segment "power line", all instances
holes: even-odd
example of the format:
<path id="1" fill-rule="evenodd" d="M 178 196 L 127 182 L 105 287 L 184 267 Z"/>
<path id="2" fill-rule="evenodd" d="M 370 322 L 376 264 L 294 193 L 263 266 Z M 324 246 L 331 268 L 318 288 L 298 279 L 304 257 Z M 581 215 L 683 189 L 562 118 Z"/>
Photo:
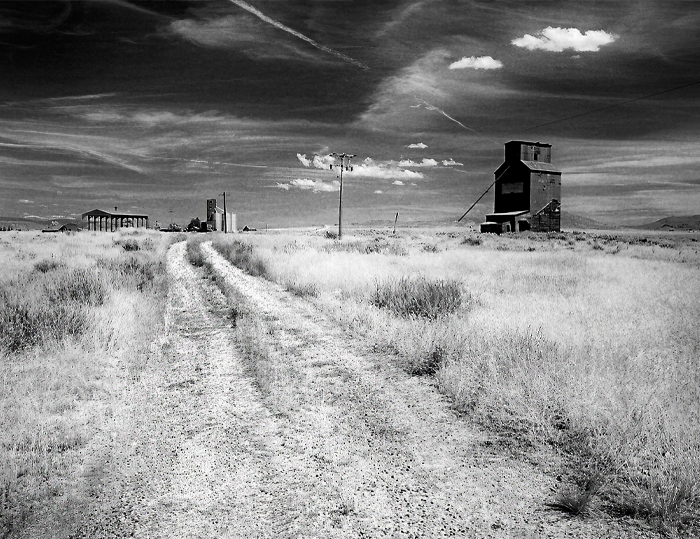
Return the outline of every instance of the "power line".
<path id="1" fill-rule="evenodd" d="M 681 89 L 700 84 L 700 80 L 694 82 L 658 92 L 641 96 L 595 109 L 574 115 L 559 119 L 543 123 L 525 129 L 522 131 L 529 131 L 541 127 L 581 117 L 586 115 L 605 110 L 615 107 L 646 99 Z"/>

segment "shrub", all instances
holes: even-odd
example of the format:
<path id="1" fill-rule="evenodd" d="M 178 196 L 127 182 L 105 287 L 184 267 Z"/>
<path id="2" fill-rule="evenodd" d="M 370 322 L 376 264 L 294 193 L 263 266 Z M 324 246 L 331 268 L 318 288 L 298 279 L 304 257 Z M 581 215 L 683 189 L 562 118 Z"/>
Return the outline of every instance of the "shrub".
<path id="1" fill-rule="evenodd" d="M 155 261 L 149 258 L 135 255 L 125 257 L 120 257 L 116 259 L 107 259 L 103 258 L 98 261 L 99 266 L 111 272 L 111 278 L 117 288 L 133 288 L 139 291 L 142 291 L 154 285 L 157 275 L 164 273 L 164 263 L 161 261 Z"/>
<path id="2" fill-rule="evenodd" d="M 205 264 L 205 260 L 203 255 L 201 251 L 200 244 L 188 240 L 186 247 L 187 255 L 189 261 L 193 266 L 198 267 L 203 267 Z"/>
<path id="3" fill-rule="evenodd" d="M 65 266 L 61 263 L 52 259 L 47 259 L 36 263 L 34 266 L 34 270 L 39 273 L 46 273 Z"/>
<path id="4" fill-rule="evenodd" d="M 337 252 L 357 252 L 363 254 L 370 254 L 374 253 L 385 254 L 400 256 L 405 256 L 409 253 L 404 246 L 397 242 L 376 237 L 374 241 L 359 241 L 337 242 L 323 246 L 323 250 L 328 253 Z"/>
<path id="5" fill-rule="evenodd" d="M 59 303 L 74 302 L 85 305 L 91 305 L 95 306 L 103 304 L 107 293 L 106 287 L 103 282 L 94 270 L 82 269 L 74 269 L 55 274 L 55 278 L 45 281 L 44 286 L 45 295 L 50 303 Z"/>
<path id="6" fill-rule="evenodd" d="M 424 277 L 403 277 L 399 279 L 390 279 L 383 282 L 377 282 L 373 293 L 370 299 L 370 303 L 380 308 L 389 310 L 400 316 L 411 317 L 423 317 L 434 320 L 440 316 L 452 313 L 458 309 L 462 302 L 462 293 L 459 281 L 455 280 L 442 280 L 430 281 Z"/>
<path id="7" fill-rule="evenodd" d="M 29 294 L 21 293 L 17 283 L 10 283 L 9 287 L 0 288 L 0 348 L 8 352 L 13 353 L 52 341 L 59 341 L 71 336 L 80 336 L 89 326 L 87 312 L 80 304 L 87 305 L 83 297 L 81 302 L 71 299 L 63 300 L 64 296 L 60 294 L 51 296 L 30 291 Z"/>
<path id="8" fill-rule="evenodd" d="M 140 250 L 140 247 L 137 241 L 133 239 L 129 239 L 122 241 L 120 240 L 116 242 L 119 245 L 126 251 L 136 251 Z"/>
<path id="9" fill-rule="evenodd" d="M 232 264 L 253 276 L 260 276 L 265 277 L 269 276 L 269 269 L 265 261 L 254 252 L 254 247 L 250 244 L 235 240 L 231 243 L 214 243 L 214 247 Z"/>

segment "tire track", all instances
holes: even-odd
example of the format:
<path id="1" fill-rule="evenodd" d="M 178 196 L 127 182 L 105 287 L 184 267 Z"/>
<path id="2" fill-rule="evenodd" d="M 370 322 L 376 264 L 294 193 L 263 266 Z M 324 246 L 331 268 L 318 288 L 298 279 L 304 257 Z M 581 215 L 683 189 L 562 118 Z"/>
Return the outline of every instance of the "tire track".
<path id="1" fill-rule="evenodd" d="M 294 297 L 278 285 L 245 274 L 225 261 L 207 242 L 201 247 L 216 273 L 264 326 L 257 336 L 272 365 L 268 370 L 279 369 L 294 391 L 272 390 L 266 400 L 268 406 L 287 419 L 286 435 L 305 459 L 328 463 L 318 478 L 339 492 L 345 509 L 342 520 L 335 522 L 356 537 L 627 537 L 630 533 L 617 522 L 604 518 L 570 519 L 559 513 L 544 510 L 544 502 L 551 499 L 557 483 L 540 468 L 508 456 L 485 452 L 486 436 L 453 415 L 448 403 L 424 380 L 408 377 L 379 358 L 368 358 L 337 325 L 310 303 Z"/>

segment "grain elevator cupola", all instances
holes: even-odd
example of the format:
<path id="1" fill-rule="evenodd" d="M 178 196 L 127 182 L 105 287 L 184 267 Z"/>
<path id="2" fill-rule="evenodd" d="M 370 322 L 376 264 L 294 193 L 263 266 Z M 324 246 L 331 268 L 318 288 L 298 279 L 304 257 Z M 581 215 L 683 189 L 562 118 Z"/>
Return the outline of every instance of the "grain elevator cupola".
<path id="1" fill-rule="evenodd" d="M 495 192 L 494 213 L 486 215 L 486 222 L 481 225 L 482 232 L 520 231 L 528 229 L 545 232 L 560 231 L 561 172 L 551 162 L 551 145 L 537 142 L 519 141 L 510 141 L 505 144 L 504 162 L 495 172 Z"/>

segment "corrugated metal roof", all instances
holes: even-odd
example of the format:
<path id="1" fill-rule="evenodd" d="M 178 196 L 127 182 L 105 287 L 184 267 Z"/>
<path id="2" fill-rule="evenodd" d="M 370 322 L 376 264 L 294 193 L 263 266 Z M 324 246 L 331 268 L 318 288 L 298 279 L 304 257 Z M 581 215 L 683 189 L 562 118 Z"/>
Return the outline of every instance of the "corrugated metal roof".
<path id="1" fill-rule="evenodd" d="M 531 171 L 542 172 L 550 172 L 557 173 L 561 174 L 561 171 L 556 168 L 553 164 L 540 161 L 529 161 L 521 160 L 521 162 L 527 166 Z"/>
<path id="2" fill-rule="evenodd" d="M 492 220 L 489 218 L 493 217 L 497 217 L 501 216 L 508 217 L 515 217 L 529 213 L 529 210 L 523 210 L 519 211 L 506 212 L 496 213 L 490 213 L 486 215 L 487 219 L 488 220 Z"/>
<path id="3" fill-rule="evenodd" d="M 118 212 L 110 212 L 98 209 L 96 209 L 91 211 L 83 213 L 82 216 L 83 220 L 86 216 L 113 217 L 129 217 L 148 218 L 148 215 L 144 214 L 137 214 Z"/>

